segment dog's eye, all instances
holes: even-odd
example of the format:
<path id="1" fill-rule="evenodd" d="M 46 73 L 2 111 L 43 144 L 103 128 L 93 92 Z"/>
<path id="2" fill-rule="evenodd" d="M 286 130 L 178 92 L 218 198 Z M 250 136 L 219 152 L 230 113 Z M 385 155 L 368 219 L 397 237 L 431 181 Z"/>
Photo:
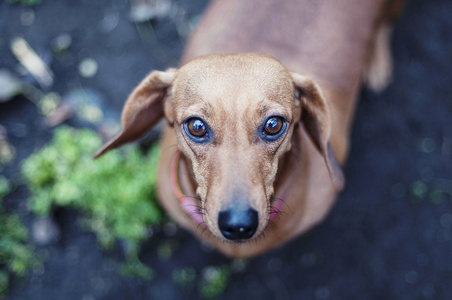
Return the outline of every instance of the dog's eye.
<path id="1" fill-rule="evenodd" d="M 266 134 L 271 135 L 277 135 L 282 129 L 284 124 L 284 120 L 282 117 L 278 117 L 274 116 L 276 117 L 270 117 L 265 123 L 264 130 Z"/>
<path id="2" fill-rule="evenodd" d="M 187 121 L 187 128 L 190 134 L 194 136 L 195 137 L 200 138 L 204 136 L 207 132 L 207 130 L 206 126 L 202 120 L 198 118 L 193 118 Z"/>
<path id="3" fill-rule="evenodd" d="M 270 116 L 259 128 L 259 134 L 262 140 L 266 142 L 272 142 L 278 140 L 284 133 L 287 127 L 287 122 L 285 118 L 281 116 Z"/>
<path id="4" fill-rule="evenodd" d="M 186 119 L 186 120 L 183 124 L 183 128 L 187 136 L 193 141 L 197 143 L 208 143 L 211 139 L 213 137 L 213 133 L 206 122 L 200 118 L 198 117 L 193 117 Z"/>

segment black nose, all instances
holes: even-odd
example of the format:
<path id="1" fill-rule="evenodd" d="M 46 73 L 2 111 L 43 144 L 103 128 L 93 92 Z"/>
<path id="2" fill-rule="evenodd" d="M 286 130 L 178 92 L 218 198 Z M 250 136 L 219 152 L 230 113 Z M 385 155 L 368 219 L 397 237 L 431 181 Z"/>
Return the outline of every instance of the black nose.
<path id="1" fill-rule="evenodd" d="M 230 240 L 235 240 L 248 239 L 252 237 L 256 231 L 258 224 L 258 212 L 253 209 L 244 210 L 230 209 L 228 210 L 222 211 L 219 213 L 218 220 L 219 228 L 224 237 Z"/>

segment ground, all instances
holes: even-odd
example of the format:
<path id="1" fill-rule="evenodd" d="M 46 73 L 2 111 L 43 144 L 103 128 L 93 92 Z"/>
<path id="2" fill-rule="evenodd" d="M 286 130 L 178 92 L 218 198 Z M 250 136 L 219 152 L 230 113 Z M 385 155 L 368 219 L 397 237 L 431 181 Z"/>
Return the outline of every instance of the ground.
<path id="1" fill-rule="evenodd" d="M 351 152 L 345 170 L 347 185 L 326 220 L 312 231 L 280 248 L 245 262 L 234 262 L 235 267 L 228 286 L 219 298 L 228 299 L 452 299 L 452 171 L 452 1 L 409 1 L 394 30 L 393 51 L 395 64 L 393 81 L 386 91 L 378 94 L 362 89 L 353 128 Z M 125 0 L 44 1 L 32 8 L 0 2 L 0 66 L 17 73 L 17 63 L 10 49 L 10 39 L 21 35 L 41 56 L 46 57 L 53 39 L 64 33 L 71 35 L 70 53 L 62 59 L 48 60 L 56 77 L 52 90 L 62 95 L 80 87 L 94 89 L 107 103 L 116 117 L 126 96 L 149 70 L 176 66 L 184 44 L 187 26 L 195 24 L 207 1 L 175 1 L 171 15 L 149 23 L 137 25 L 129 20 L 129 2 Z M 156 271 L 156 278 L 150 282 L 121 277 L 114 265 L 121 255 L 118 251 L 100 251 L 93 235 L 80 229 L 75 211 L 62 210 L 55 215 L 61 230 L 60 241 L 37 249 L 47 256 L 43 269 L 35 270 L 23 281 L 14 280 L 9 299 L 197 299 L 200 293 L 196 287 L 182 287 L 173 281 L 172 270 L 191 267 L 200 272 L 204 267 L 229 264 L 230 260 L 203 246 L 191 236 L 179 228 L 175 234 L 156 233 L 142 251 L 142 260 Z M 1 172 L 9 178 L 17 178 L 20 162 L 50 139 L 52 130 L 45 123 L 34 104 L 22 97 L 17 97 L 6 103 L 0 103 L 0 122 L 8 131 L 8 139 L 16 148 L 16 161 Z M 4 200 L 4 207 L 22 210 L 28 192 L 22 185 Z M 97 74 L 90 78 L 81 76 L 77 66 L 86 58 L 94 59 L 98 66 Z M 159 244 L 173 244 L 175 250 L 171 257 L 164 259 L 158 255 Z M 26 216 L 28 224 L 34 216 Z"/>

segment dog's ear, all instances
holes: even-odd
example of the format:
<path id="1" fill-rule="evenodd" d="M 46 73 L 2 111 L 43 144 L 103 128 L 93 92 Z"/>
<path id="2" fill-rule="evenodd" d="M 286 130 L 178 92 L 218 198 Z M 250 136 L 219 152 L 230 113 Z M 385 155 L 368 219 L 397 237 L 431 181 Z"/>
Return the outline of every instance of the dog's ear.
<path id="1" fill-rule="evenodd" d="M 304 76 L 292 72 L 296 98 L 295 101 L 298 101 L 301 106 L 301 110 L 300 123 L 303 125 L 318 151 L 321 153 L 324 158 L 330 174 L 331 178 L 336 190 L 342 190 L 345 183 L 343 172 L 329 143 L 329 137 L 331 129 L 331 118 L 327 102 L 320 89 L 314 81 Z"/>
<path id="2" fill-rule="evenodd" d="M 164 103 L 169 89 L 176 75 L 176 69 L 169 69 L 166 72 L 156 71 L 151 72 L 133 91 L 128 98 L 123 108 L 121 120 L 122 122 L 122 130 L 112 139 L 105 144 L 94 156 L 95 159 L 112 149 L 136 140 L 142 136 L 162 118 L 168 107 Z M 168 116 L 171 122 L 172 116 Z"/>

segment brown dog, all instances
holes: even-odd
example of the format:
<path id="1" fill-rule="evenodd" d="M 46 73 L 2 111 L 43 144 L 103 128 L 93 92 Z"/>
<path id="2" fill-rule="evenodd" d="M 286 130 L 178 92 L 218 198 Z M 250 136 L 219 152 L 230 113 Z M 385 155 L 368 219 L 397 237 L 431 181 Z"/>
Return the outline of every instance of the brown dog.
<path id="1" fill-rule="evenodd" d="M 302 0 L 293 1 L 262 0 L 258 1 L 218 0 L 212 4 L 187 47 L 183 61 L 187 62 L 179 69 L 170 69 L 165 72 L 154 71 L 137 86 L 126 102 L 122 117 L 123 128 L 119 135 L 98 151 L 96 157 L 115 147 L 136 140 L 165 116 L 168 122 L 161 144 L 162 154 L 159 171 L 159 197 L 162 204 L 176 221 L 225 254 L 236 257 L 247 257 L 277 246 L 307 230 L 322 220 L 333 204 L 336 193 L 343 188 L 344 180 L 339 164 L 343 164 L 347 155 L 350 126 L 362 75 L 367 66 L 370 84 L 377 88 L 384 85 L 390 74 L 387 21 L 392 14 L 383 0 L 320 0 L 316 1 Z"/>

